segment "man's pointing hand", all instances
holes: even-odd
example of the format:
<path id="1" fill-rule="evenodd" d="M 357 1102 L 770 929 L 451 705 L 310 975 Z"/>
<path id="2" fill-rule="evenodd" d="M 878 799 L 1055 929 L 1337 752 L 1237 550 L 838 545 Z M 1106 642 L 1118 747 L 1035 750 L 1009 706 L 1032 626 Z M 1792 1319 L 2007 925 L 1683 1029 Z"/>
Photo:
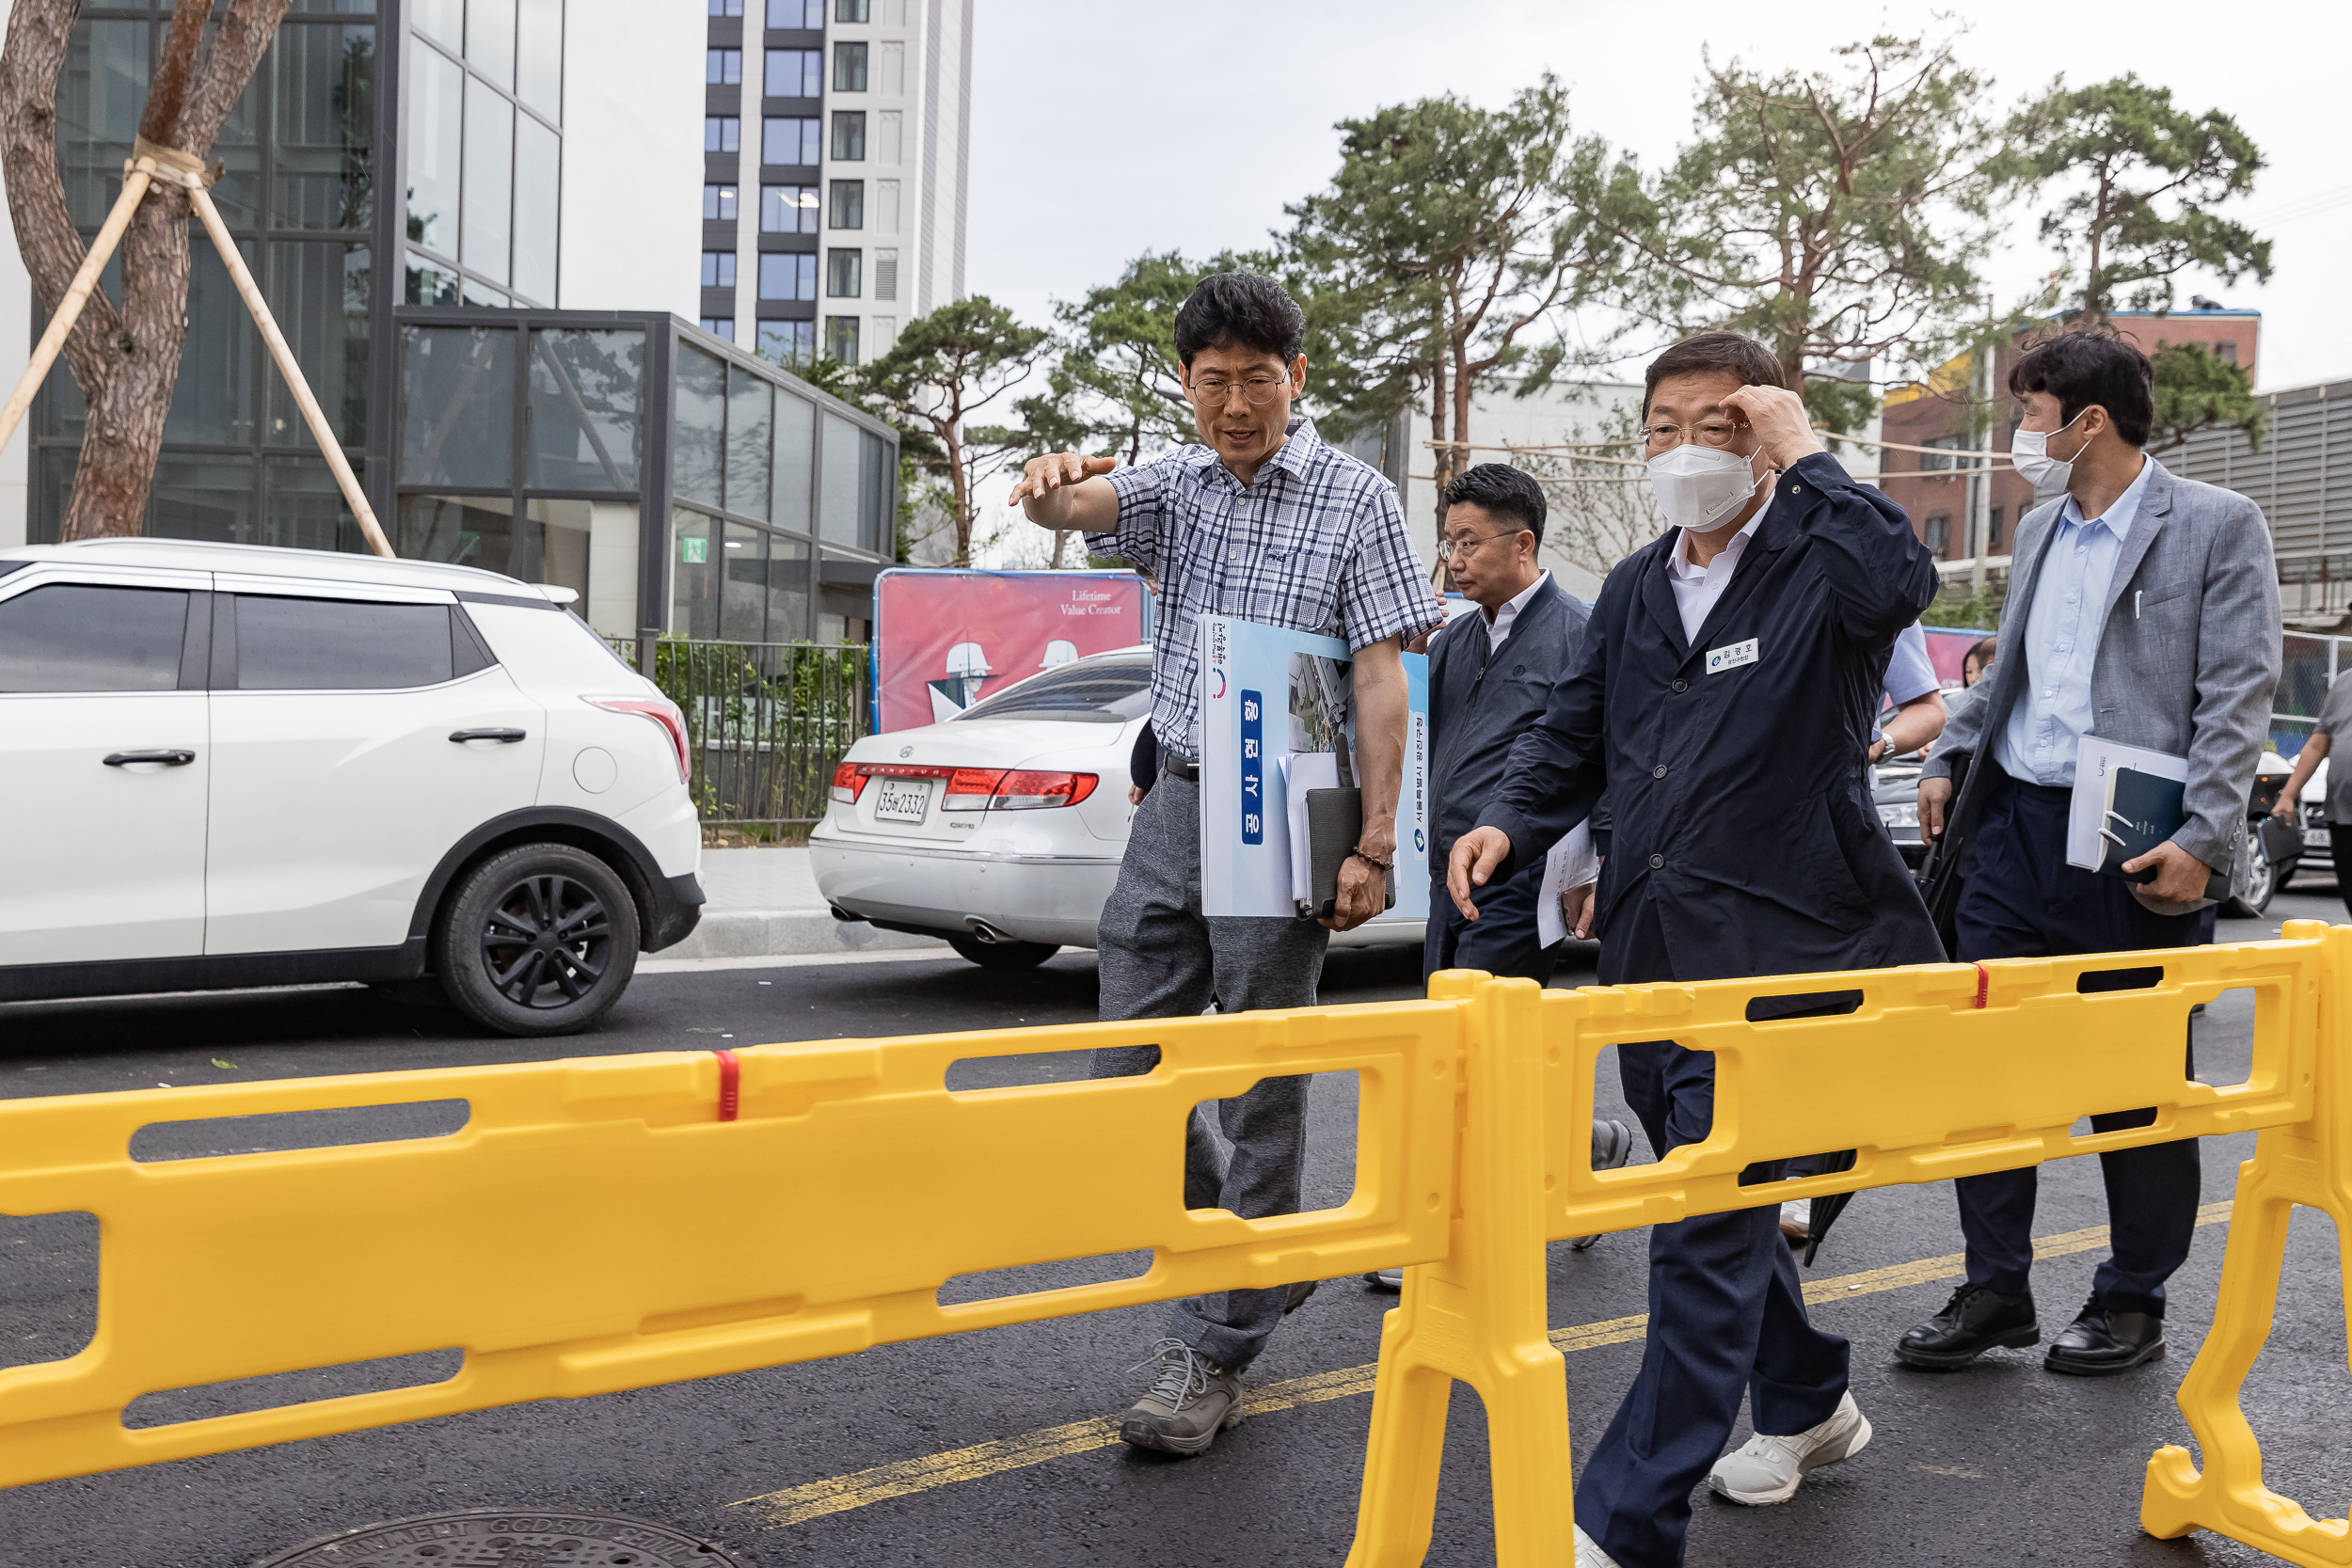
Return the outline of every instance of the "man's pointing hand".
<path id="1" fill-rule="evenodd" d="M 1089 478 L 1109 473 L 1118 467 L 1116 459 L 1108 457 L 1089 457 L 1072 452 L 1056 452 L 1030 459 L 1008 498 L 1008 506 L 1019 505 L 1025 500 L 1041 499 L 1056 489 L 1080 483 Z"/>

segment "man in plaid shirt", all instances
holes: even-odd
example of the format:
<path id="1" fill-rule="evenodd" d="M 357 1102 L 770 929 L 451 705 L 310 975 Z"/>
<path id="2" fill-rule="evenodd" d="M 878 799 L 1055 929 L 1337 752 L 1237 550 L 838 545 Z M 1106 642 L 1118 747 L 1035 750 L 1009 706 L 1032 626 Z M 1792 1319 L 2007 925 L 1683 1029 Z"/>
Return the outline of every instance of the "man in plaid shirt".
<path id="1" fill-rule="evenodd" d="M 1159 776 L 1136 810 L 1118 882 L 1099 926 L 1101 1017 L 1107 1020 L 1199 1015 L 1214 1001 L 1221 1012 L 1311 1006 L 1329 931 L 1354 928 L 1384 908 L 1408 719 L 1402 645 L 1440 620 L 1391 482 L 1325 443 L 1291 407 L 1305 387 L 1304 315 L 1271 279 L 1237 272 L 1204 278 L 1176 316 L 1173 339 L 1202 442 L 1132 467 L 1064 451 L 1030 460 L 1010 499 L 1045 528 L 1086 531 L 1091 550 L 1125 558 L 1158 581 L 1163 626 L 1153 652 L 1152 722 L 1160 746 Z M 1285 917 L 1203 917 L 1201 907 L 1197 621 L 1206 613 L 1345 639 L 1353 650 L 1357 775 L 1362 785 L 1364 830 L 1339 878 L 1335 914 L 1321 922 Z M 1242 1416 L 1241 1375 L 1283 1317 L 1313 1289 L 1309 1281 L 1284 1289 L 1231 1291 L 1178 1303 L 1149 1363 L 1152 1385 L 1122 1420 L 1123 1441 L 1182 1454 L 1200 1453 Z M 1304 1150 L 1306 1078 L 1267 1079 L 1217 1107 L 1222 1141 L 1199 1113 L 1187 1124 L 1185 1189 L 1187 1207 L 1225 1209 L 1250 1219 L 1297 1212 Z M 1148 1072 L 1157 1053 L 1145 1047 L 1097 1052 L 1096 1077 Z"/>

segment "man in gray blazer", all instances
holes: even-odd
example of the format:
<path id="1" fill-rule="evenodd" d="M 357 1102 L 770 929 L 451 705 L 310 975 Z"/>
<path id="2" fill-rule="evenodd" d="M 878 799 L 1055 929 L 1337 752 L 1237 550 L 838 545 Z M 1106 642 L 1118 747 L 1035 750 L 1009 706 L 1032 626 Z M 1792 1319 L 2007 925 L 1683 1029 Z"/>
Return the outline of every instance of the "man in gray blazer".
<path id="1" fill-rule="evenodd" d="M 2136 347 L 2108 334 L 2074 330 L 2045 340 L 2017 359 L 2008 385 L 2026 408 L 2011 447 L 2016 468 L 2043 492 L 2066 491 L 2027 515 L 2019 530 L 1988 694 L 1958 709 L 1923 770 L 1919 792 L 1921 828 L 1931 837 L 1973 822 L 1976 858 L 1954 912 L 1959 961 L 2193 945 L 2211 937 L 2210 878 L 2244 888 L 2247 801 L 2280 665 L 2280 615 L 2271 542 L 2261 511 L 2245 496 L 2173 475 L 2141 451 L 2153 419 L 2150 364 Z M 2187 1257 L 2200 1194 L 2200 1162 L 2193 1139 L 2101 1155 L 2111 1219 L 2111 1256 L 2097 1267 L 2090 1302 L 2046 1354 L 2047 1370 L 2080 1375 L 2117 1373 L 2164 1355 L 2164 1282 Z M 1897 1354 L 1915 1368 L 1958 1369 L 1993 1346 L 2030 1346 L 2041 1337 L 2028 1284 L 2037 1172 L 2031 1168 L 1961 1179 L 1957 1184 L 1968 1275 L 1943 1311 L 1903 1337 Z M 2066 827 L 2079 740 L 2087 734 L 2187 758 L 2184 826 L 2169 840 L 2122 868 L 2153 876 L 2140 885 L 2066 864 Z M 2085 990 L 2144 986 L 2153 972 L 2127 970 L 2086 977 Z M 2093 1116 L 2094 1132 L 2149 1125 L 2153 1111 Z M 1965 783 L 1955 801 L 1952 774 L 1964 762 Z"/>

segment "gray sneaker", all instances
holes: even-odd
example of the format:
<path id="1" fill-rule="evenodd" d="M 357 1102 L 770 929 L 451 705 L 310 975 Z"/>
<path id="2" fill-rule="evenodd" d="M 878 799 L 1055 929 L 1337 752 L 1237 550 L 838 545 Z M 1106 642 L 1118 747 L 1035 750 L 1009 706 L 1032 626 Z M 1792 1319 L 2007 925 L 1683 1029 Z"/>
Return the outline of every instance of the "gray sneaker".
<path id="1" fill-rule="evenodd" d="M 1371 1272 L 1363 1275 L 1364 1284 L 1375 1289 L 1401 1292 L 1404 1274 L 1404 1270 L 1400 1267 Z"/>
<path id="2" fill-rule="evenodd" d="M 1128 1370 L 1154 1372 L 1150 1388 L 1122 1417 L 1120 1436 L 1128 1445 L 1188 1456 L 1205 1451 L 1219 1432 L 1244 1419 L 1240 1375 L 1211 1363 L 1182 1339 L 1171 1337 L 1156 1341 L 1152 1358 Z"/>
<path id="3" fill-rule="evenodd" d="M 1629 1162 L 1633 1145 L 1632 1132 L 1625 1123 L 1613 1119 L 1595 1119 L 1592 1128 L 1592 1164 L 1596 1170 L 1620 1168 Z M 1597 1243 L 1600 1237 L 1596 1235 L 1574 1238 L 1571 1242 L 1572 1250 L 1586 1250 Z"/>

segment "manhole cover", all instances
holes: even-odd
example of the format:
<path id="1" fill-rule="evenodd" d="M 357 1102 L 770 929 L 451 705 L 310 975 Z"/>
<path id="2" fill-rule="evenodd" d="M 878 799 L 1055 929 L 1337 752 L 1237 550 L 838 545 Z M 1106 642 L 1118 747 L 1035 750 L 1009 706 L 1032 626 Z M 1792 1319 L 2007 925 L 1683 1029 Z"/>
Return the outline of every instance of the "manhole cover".
<path id="1" fill-rule="evenodd" d="M 739 1561 L 717 1545 L 660 1525 L 611 1515 L 550 1512 L 474 1511 L 416 1517 L 377 1524 L 323 1538 L 257 1564 L 257 1568 L 740 1568 Z"/>

